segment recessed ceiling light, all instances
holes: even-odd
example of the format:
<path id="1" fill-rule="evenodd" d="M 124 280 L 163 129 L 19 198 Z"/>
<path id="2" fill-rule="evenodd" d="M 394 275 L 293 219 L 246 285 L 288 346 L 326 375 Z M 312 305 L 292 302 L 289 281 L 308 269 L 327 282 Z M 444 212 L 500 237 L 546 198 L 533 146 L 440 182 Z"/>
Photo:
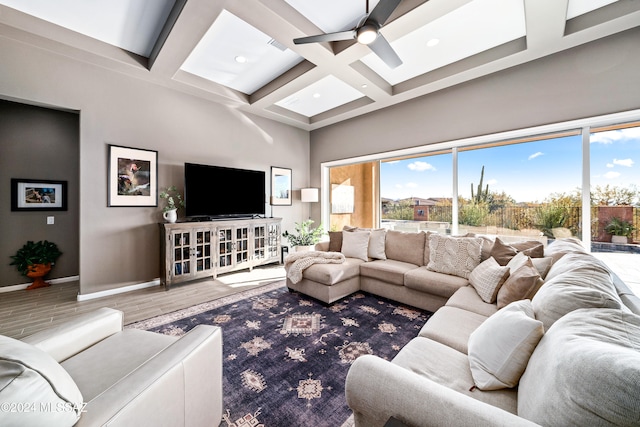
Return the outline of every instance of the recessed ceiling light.
<path id="1" fill-rule="evenodd" d="M 320 93 L 314 93 L 313 96 L 315 98 L 319 98 L 321 96 Z"/>
<path id="2" fill-rule="evenodd" d="M 240 55 L 235 57 L 235 61 L 239 63 L 245 63 L 247 61 L 246 57 Z"/>
<path id="3" fill-rule="evenodd" d="M 427 42 L 427 46 L 429 47 L 433 47 L 439 44 L 440 40 L 436 38 L 432 38 Z"/>
<path id="4" fill-rule="evenodd" d="M 367 84 L 363 84 L 360 86 L 364 89 L 365 89 L 369 86 Z"/>

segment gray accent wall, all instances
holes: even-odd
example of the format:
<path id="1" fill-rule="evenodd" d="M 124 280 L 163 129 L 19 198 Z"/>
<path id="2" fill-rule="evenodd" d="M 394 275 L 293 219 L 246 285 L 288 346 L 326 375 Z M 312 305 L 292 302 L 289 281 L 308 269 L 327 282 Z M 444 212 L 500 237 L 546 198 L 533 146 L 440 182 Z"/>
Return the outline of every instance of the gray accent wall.
<path id="1" fill-rule="evenodd" d="M 31 282 L 28 278 L 21 276 L 14 266 L 9 265 L 11 261 L 10 257 L 29 240 L 36 241 L 47 240 L 55 243 L 63 253 L 47 278 L 51 279 L 78 275 L 79 267 L 78 263 L 79 235 L 79 114 L 72 112 L 67 112 L 1 100 L 0 101 L 0 286 Z M 11 211 L 11 178 L 45 180 L 67 181 L 67 211 Z M 47 226 L 47 219 L 51 215 L 54 219 L 54 224 Z"/>
<path id="2" fill-rule="evenodd" d="M 242 113 L 233 108 L 169 88 L 114 72 L 6 38 L 0 38 L 1 73 L 0 78 L 0 98 L 17 100 L 79 111 L 79 155 L 78 190 L 79 194 L 78 259 L 81 295 L 152 281 L 159 277 L 159 236 L 160 208 L 107 207 L 107 160 L 109 144 L 153 150 L 159 153 L 159 188 L 165 188 L 170 185 L 183 186 L 183 163 L 190 162 L 262 170 L 267 173 L 266 194 L 269 190 L 270 166 L 291 167 L 294 193 L 293 206 L 267 207 L 267 214 L 283 218 L 283 228 L 292 230 L 294 222 L 304 220 L 309 209 L 300 202 L 299 189 L 309 185 L 309 133 L 300 129 Z M 6 253 L 5 245 L 15 246 L 15 242 L 8 242 L 3 237 L 1 253 Z M 3 277 L 3 285 L 25 282 L 15 278 L 7 282 Z M 19 161 L 14 156 L 6 162 Z"/>
<path id="3" fill-rule="evenodd" d="M 425 96 L 391 107 L 311 132 L 311 185 L 320 186 L 320 163 L 455 140 L 626 111 L 640 109 L 640 29 L 634 29 L 607 38 Z M 320 217 L 319 207 L 314 207 L 313 216 Z"/>

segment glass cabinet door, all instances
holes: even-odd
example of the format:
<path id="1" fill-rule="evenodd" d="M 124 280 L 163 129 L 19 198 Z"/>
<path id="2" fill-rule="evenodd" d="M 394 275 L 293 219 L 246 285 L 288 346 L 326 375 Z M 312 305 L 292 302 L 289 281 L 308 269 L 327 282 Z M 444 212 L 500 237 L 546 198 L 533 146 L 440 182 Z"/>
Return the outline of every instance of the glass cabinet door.
<path id="1" fill-rule="evenodd" d="M 254 227 L 254 260 L 260 260 L 265 259 L 266 237 L 266 227 L 262 225 Z"/>
<path id="2" fill-rule="evenodd" d="M 233 238 L 232 229 L 228 228 L 229 229 L 218 229 L 218 252 L 219 258 L 218 262 L 220 267 L 231 266 L 233 260 L 232 256 L 233 250 Z"/>
<path id="3" fill-rule="evenodd" d="M 197 273 L 212 269 L 212 231 L 208 229 L 195 231 L 196 245 L 196 249 L 194 254 L 196 269 Z"/>
<path id="4" fill-rule="evenodd" d="M 179 277 L 190 274 L 191 270 L 190 250 L 191 248 L 190 235 L 190 231 L 176 231 L 172 233 L 172 239 L 174 246 L 174 251 L 172 271 L 174 277 Z"/>
<path id="5" fill-rule="evenodd" d="M 249 260 L 249 227 L 240 227 L 236 229 L 236 239 L 235 243 L 236 255 L 236 264 L 240 264 Z"/>

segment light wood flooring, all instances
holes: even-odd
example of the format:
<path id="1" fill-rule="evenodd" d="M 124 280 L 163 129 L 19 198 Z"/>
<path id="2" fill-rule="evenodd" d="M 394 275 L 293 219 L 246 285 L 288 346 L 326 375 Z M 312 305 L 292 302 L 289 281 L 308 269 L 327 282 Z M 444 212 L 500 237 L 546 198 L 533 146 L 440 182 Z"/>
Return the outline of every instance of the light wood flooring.
<path id="1" fill-rule="evenodd" d="M 219 276 L 216 280 L 200 280 L 172 286 L 169 292 L 158 286 L 86 301 L 77 301 L 79 286 L 78 281 L 56 284 L 48 287 L 28 291 L 24 290 L 0 293 L 0 335 L 16 338 L 20 338 L 65 321 L 78 314 L 102 307 L 110 307 L 123 311 L 125 324 L 131 323 L 168 313 L 200 303 L 214 300 L 235 293 L 271 283 L 285 278 L 285 272 L 282 265 L 256 268 L 251 271 L 243 271 Z"/>

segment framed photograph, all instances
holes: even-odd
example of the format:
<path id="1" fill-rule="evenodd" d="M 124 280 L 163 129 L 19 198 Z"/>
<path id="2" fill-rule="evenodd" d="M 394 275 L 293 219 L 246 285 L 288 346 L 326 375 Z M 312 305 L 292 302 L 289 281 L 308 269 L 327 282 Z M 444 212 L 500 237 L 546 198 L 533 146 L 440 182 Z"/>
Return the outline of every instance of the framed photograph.
<path id="1" fill-rule="evenodd" d="M 292 205 L 292 170 L 287 168 L 271 167 L 271 196 L 270 205 Z"/>
<path id="2" fill-rule="evenodd" d="M 24 179 L 15 179 L 11 178 L 11 211 L 67 211 L 67 181 L 40 180 Z"/>
<path id="3" fill-rule="evenodd" d="M 355 187 L 341 184 L 332 184 L 331 201 L 331 214 L 337 214 L 352 213 L 354 212 L 355 194 Z"/>
<path id="4" fill-rule="evenodd" d="M 131 148 L 113 145 L 109 145 L 108 174 L 108 207 L 125 207 L 158 206 L 157 174 L 158 151 Z"/>

